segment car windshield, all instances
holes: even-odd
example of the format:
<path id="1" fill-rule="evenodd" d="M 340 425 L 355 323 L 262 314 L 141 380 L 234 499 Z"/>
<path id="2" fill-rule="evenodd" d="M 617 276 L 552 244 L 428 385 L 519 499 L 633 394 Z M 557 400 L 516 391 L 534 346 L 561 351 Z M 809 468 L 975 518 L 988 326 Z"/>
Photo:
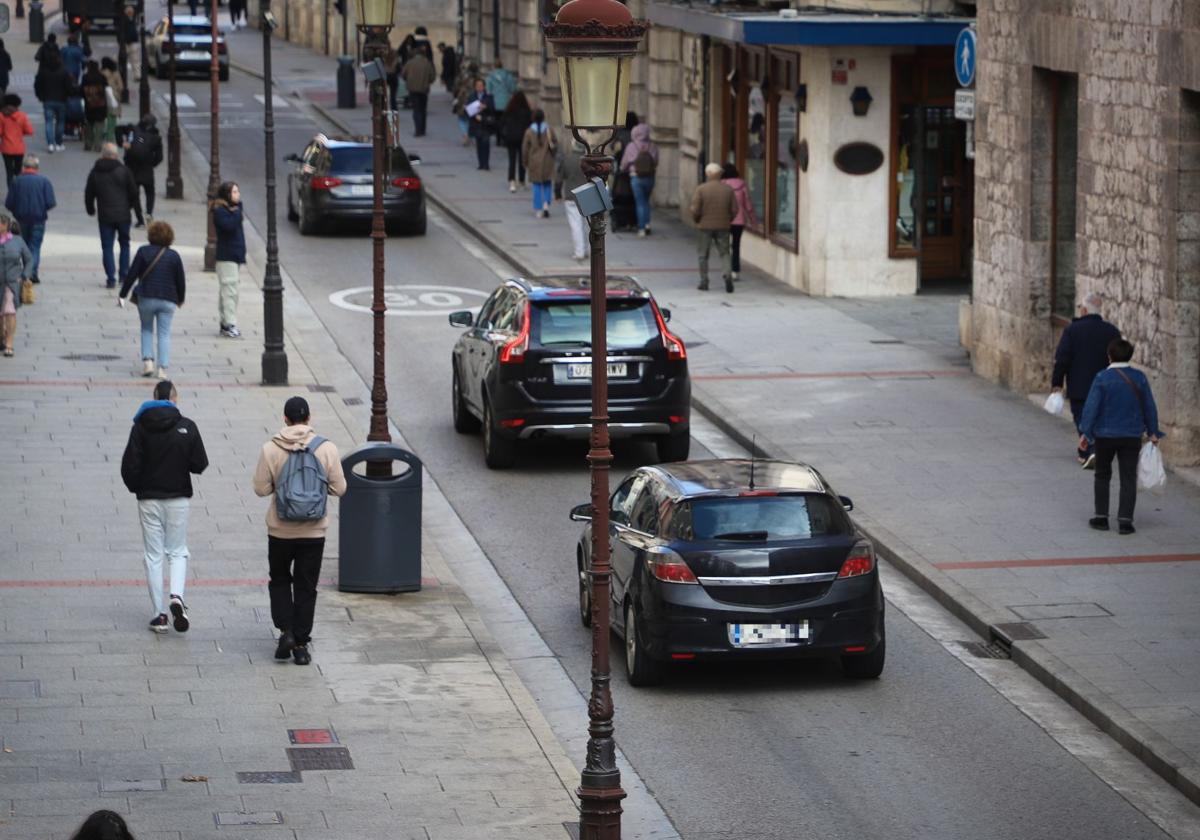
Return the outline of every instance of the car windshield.
<path id="1" fill-rule="evenodd" d="M 832 499 L 822 494 L 795 494 L 791 495 L 729 497 L 692 500 L 683 504 L 674 519 L 678 524 L 675 530 L 680 538 L 702 541 L 719 539 L 753 541 L 801 539 L 847 533 L 845 518 L 839 514 Z"/>
<path id="2" fill-rule="evenodd" d="M 543 346 L 562 345 L 591 346 L 591 321 L 590 302 L 583 299 L 570 300 L 536 302 L 535 307 L 537 314 L 533 321 L 533 340 Z M 640 348 L 660 337 L 652 307 L 647 299 L 611 299 L 607 300 L 607 323 L 608 343 L 610 348 Z"/>

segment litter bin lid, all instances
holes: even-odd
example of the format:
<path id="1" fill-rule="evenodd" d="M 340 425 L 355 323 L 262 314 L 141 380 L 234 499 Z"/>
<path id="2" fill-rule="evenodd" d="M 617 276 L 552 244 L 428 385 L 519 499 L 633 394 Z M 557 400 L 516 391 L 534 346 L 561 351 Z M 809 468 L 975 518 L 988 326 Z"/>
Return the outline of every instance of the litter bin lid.
<path id="1" fill-rule="evenodd" d="M 398 446 L 388 443 L 372 442 L 359 447 L 352 451 L 342 458 L 342 465 L 348 485 L 376 487 L 381 485 L 396 486 L 421 486 L 423 464 L 415 454 Z M 359 475 L 352 470 L 354 466 L 365 461 L 400 461 L 405 463 L 410 467 L 404 473 L 387 478 L 369 478 Z"/>

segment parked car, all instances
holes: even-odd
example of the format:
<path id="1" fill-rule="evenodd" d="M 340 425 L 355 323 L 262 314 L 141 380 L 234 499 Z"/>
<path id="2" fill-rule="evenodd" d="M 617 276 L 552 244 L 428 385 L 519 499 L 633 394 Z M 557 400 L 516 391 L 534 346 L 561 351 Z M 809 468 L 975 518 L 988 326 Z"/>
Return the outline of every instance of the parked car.
<path id="1" fill-rule="evenodd" d="M 211 58 L 211 21 L 206 15 L 174 15 L 176 74 L 199 73 L 206 75 L 210 74 Z M 170 71 L 171 47 L 168 19 L 165 15 L 148 31 L 147 52 L 155 75 L 161 79 L 168 78 Z M 229 77 L 229 56 L 223 33 L 218 32 L 217 46 L 220 81 L 227 81 Z"/>
<path id="2" fill-rule="evenodd" d="M 373 149 L 371 139 L 364 137 L 330 137 L 318 133 L 300 155 L 288 155 L 284 160 L 292 164 L 287 176 L 287 219 L 298 222 L 301 235 L 316 234 L 331 221 L 351 221 L 369 224 L 374 210 L 373 173 Z M 421 158 L 408 155 L 400 145 L 393 145 L 385 152 L 384 199 L 385 225 L 389 233 L 426 234 L 427 222 L 423 185 L 414 168 Z"/>
<path id="3" fill-rule="evenodd" d="M 611 497 L 609 533 L 611 549 L 611 615 L 614 630 L 625 640 L 625 657 L 630 683 L 638 687 L 658 682 L 671 661 L 819 657 L 838 658 L 847 677 L 874 678 L 882 673 L 886 652 L 883 599 L 874 549 L 848 516 L 852 501 L 837 495 L 817 470 L 801 462 L 734 459 L 690 462 L 638 468 L 621 483 Z M 591 624 L 591 505 L 579 505 L 570 512 L 573 520 L 587 522 L 576 551 L 580 618 L 585 627 Z"/>
<path id="4" fill-rule="evenodd" d="M 449 315 L 450 324 L 467 328 L 454 347 L 452 358 L 452 404 L 454 428 L 461 433 L 475 432 L 482 426 L 485 461 L 490 468 L 510 467 L 515 461 L 518 440 L 548 437 L 586 438 L 590 432 L 591 344 L 590 285 L 587 277 L 568 276 L 533 279 L 509 279 L 493 292 L 477 315 L 464 310 Z M 613 438 L 645 438 L 655 440 L 660 461 L 686 460 L 690 444 L 690 382 L 685 344 L 666 328 L 671 312 L 659 308 L 650 292 L 631 277 L 609 277 L 607 291 L 609 430 Z"/>

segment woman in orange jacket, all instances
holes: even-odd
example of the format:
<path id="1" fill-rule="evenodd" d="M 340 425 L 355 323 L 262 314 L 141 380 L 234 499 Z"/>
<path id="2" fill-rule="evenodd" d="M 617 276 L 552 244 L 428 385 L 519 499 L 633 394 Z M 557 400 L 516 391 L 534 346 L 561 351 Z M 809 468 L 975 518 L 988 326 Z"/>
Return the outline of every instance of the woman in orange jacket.
<path id="1" fill-rule="evenodd" d="M 21 98 L 14 94 L 7 94 L 3 98 L 0 108 L 0 153 L 3 157 L 7 184 L 11 185 L 13 179 L 20 173 L 26 149 L 24 137 L 33 135 L 33 128 L 26 114 L 20 110 Z"/>

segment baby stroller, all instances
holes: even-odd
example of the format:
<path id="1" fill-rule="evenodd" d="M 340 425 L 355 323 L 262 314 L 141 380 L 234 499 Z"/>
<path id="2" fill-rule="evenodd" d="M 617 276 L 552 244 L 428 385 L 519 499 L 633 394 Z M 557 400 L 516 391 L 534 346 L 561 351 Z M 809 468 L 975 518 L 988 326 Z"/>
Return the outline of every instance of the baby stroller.
<path id="1" fill-rule="evenodd" d="M 83 125 L 85 121 L 84 100 L 82 96 L 72 96 L 67 99 L 67 113 L 64 128 L 64 137 L 69 137 L 76 140 L 82 139 Z"/>

